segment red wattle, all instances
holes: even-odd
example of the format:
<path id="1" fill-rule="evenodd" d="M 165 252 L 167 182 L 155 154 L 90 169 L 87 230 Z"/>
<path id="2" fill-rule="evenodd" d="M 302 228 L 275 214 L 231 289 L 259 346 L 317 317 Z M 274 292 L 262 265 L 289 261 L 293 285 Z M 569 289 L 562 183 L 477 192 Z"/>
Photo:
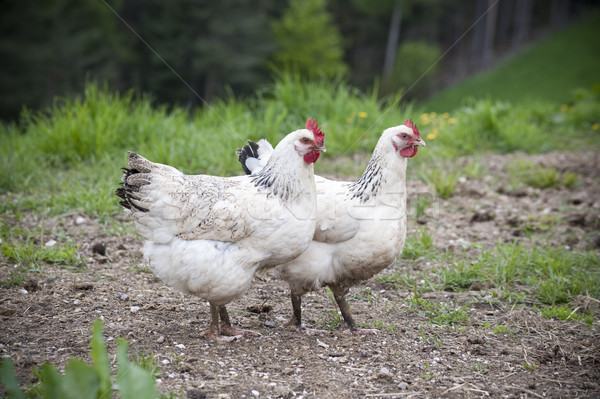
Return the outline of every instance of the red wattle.
<path id="1" fill-rule="evenodd" d="M 312 151 L 304 155 L 304 160 L 307 164 L 316 162 L 320 155 L 320 152 L 316 151 Z"/>
<path id="2" fill-rule="evenodd" d="M 413 157 L 417 154 L 418 149 L 417 146 L 408 146 L 410 147 L 406 147 L 401 150 L 400 149 L 400 154 L 404 157 L 408 158 Z"/>

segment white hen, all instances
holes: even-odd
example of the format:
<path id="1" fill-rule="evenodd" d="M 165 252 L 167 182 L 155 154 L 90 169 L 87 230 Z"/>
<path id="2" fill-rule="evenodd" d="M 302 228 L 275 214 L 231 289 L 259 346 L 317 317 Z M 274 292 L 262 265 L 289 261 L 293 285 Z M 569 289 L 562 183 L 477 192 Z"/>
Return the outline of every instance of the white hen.
<path id="1" fill-rule="evenodd" d="M 363 333 L 372 333 L 376 331 L 358 329 L 351 315 L 345 296 L 352 286 L 373 276 L 391 264 L 402 251 L 405 241 L 407 224 L 406 211 L 406 175 L 407 159 L 417 154 L 417 146 L 425 146 L 416 126 L 410 121 L 405 121 L 403 125 L 385 129 L 362 176 L 357 182 L 341 182 L 315 176 L 317 191 L 317 224 L 313 240 L 308 248 L 298 257 L 275 268 L 277 274 L 290 284 L 293 313 L 290 323 L 301 329 L 301 295 L 327 285 L 332 291 L 345 322 L 352 331 Z M 258 173 L 273 154 L 262 139 L 257 143 L 251 143 L 238 152 L 238 157 L 247 173 Z"/>
<path id="2" fill-rule="evenodd" d="M 215 340 L 220 333 L 230 335 L 240 332 L 231 327 L 225 305 L 247 291 L 254 273 L 259 269 L 284 263 L 297 256 L 308 247 L 315 229 L 316 199 L 313 164 L 324 149 L 323 143 L 324 135 L 313 120 L 308 120 L 305 129 L 295 131 L 286 136 L 272 152 L 269 160 L 261 171 L 253 176 L 219 177 L 204 175 L 185 175 L 173 167 L 151 162 L 137 154 L 130 152 L 121 187 L 115 193 L 123 199 L 120 203 L 132 216 L 137 229 L 147 240 L 144 246 L 144 254 L 154 272 L 167 284 L 182 292 L 194 294 L 210 302 L 211 314 L 210 329 L 203 333 Z M 222 322 L 219 332 L 219 316 Z"/>

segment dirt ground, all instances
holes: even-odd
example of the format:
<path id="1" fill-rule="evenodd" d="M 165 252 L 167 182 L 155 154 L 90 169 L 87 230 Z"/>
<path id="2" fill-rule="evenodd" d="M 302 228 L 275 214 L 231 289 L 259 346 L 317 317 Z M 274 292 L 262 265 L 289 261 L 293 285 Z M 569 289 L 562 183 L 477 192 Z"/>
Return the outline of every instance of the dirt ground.
<path id="1" fill-rule="evenodd" d="M 117 337 L 128 338 L 132 350 L 155 355 L 160 368 L 158 388 L 163 391 L 183 389 L 187 398 L 443 398 L 499 397 L 512 398 L 600 398 L 600 340 L 598 302 L 589 296 L 576 299 L 596 312 L 595 325 L 544 319 L 531 307 L 490 300 L 495 290 L 479 286 L 465 292 L 426 292 L 422 298 L 468 307 L 469 320 L 459 329 L 435 325 L 409 309 L 410 289 L 397 289 L 375 277 L 350 291 L 349 302 L 357 323 L 379 327 L 378 335 L 358 336 L 341 329 L 318 335 L 305 335 L 282 326 L 292 313 L 286 285 L 269 274 L 257 275 L 248 294 L 228 306 L 232 322 L 238 327 L 262 332 L 262 336 L 242 339 L 229 343 L 211 343 L 199 335 L 209 324 L 209 306 L 201 300 L 170 290 L 143 265 L 140 240 L 130 229 L 124 232 L 77 213 L 45 220 L 45 227 L 53 233 L 44 240 L 76 239 L 87 268 L 71 270 L 48 265 L 20 287 L 0 287 L 0 355 L 13 358 L 21 383 L 33 382 L 32 368 L 46 361 L 62 367 L 71 356 L 88 358 L 92 321 L 102 318 L 110 354 L 115 354 Z M 487 170 L 482 179 L 460 178 L 456 193 L 448 200 L 435 200 L 421 220 L 410 219 L 409 234 L 426 227 L 433 233 L 436 248 L 460 251 L 469 243 L 478 243 L 487 248 L 517 239 L 525 245 L 551 244 L 600 251 L 600 173 L 597 153 L 555 153 L 535 156 L 494 155 L 479 160 Z M 579 186 L 573 189 L 511 188 L 505 166 L 519 158 L 579 174 Z M 307 327 L 319 327 L 336 308 L 324 290 L 307 295 L 303 300 L 304 322 Z M 419 272 L 442 266 L 427 260 L 400 261 L 382 273 Z M 554 217 L 556 224 L 529 237 L 518 233 L 532 220 Z M 410 196 L 429 195 L 431 189 L 421 182 L 409 181 Z M 0 256 L 0 275 L 7 276 L 15 264 Z M 512 333 L 494 333 L 484 323 L 504 324 Z M 31 227 L 41 223 L 34 215 L 27 215 L 18 223 Z M 454 160 L 467 166 L 471 159 Z"/>

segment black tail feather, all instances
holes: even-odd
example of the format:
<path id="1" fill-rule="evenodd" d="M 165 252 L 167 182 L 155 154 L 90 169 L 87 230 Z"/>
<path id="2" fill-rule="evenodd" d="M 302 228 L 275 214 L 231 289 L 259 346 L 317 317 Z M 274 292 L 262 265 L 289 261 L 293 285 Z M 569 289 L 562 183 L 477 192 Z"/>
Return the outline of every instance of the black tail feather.
<path id="1" fill-rule="evenodd" d="M 241 164 L 244 171 L 248 176 L 252 173 L 247 167 L 245 163 L 248 158 L 259 158 L 258 152 L 258 148 L 259 148 L 258 144 L 252 141 L 248 140 L 249 145 L 247 145 L 236 151 L 237 155 L 238 155 L 238 159 Z"/>
<path id="2" fill-rule="evenodd" d="M 143 212 L 148 212 L 148 209 L 139 206 L 132 202 L 133 193 L 139 190 L 139 186 L 134 186 L 127 183 L 127 178 L 132 175 L 140 173 L 138 170 L 134 169 L 122 168 L 124 173 L 120 187 L 115 190 L 115 195 L 122 199 L 119 203 L 123 208 L 131 210 L 137 210 Z"/>

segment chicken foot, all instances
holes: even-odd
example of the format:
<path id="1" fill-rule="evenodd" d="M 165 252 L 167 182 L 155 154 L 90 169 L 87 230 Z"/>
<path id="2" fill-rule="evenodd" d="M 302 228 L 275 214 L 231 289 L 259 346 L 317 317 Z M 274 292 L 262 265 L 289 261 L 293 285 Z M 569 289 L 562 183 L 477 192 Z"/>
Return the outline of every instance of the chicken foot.
<path id="1" fill-rule="evenodd" d="M 348 303 L 345 296 L 348 292 L 348 289 L 344 289 L 336 286 L 331 286 L 332 292 L 334 293 L 334 297 L 342 314 L 342 316 L 347 326 L 351 332 L 361 335 L 372 335 L 377 334 L 377 329 L 361 329 L 357 327 L 355 322 L 351 314 Z"/>
<path id="2" fill-rule="evenodd" d="M 221 305 L 223 306 L 219 306 L 219 313 L 221 321 L 221 324 L 220 328 L 222 333 L 229 336 L 239 337 L 248 336 L 262 336 L 259 332 L 249 330 L 237 329 L 233 328 L 230 321 L 225 305 Z"/>
<path id="3" fill-rule="evenodd" d="M 309 335 L 323 334 L 327 332 L 327 331 L 316 329 L 311 329 L 303 327 L 301 319 L 302 318 L 301 303 L 301 295 L 296 295 L 293 293 L 291 293 L 291 297 L 293 312 L 292 317 L 289 321 L 284 324 L 284 326 L 291 326 L 299 332 Z"/>
<path id="4" fill-rule="evenodd" d="M 221 306 L 210 303 L 211 322 L 209 329 L 200 333 L 201 338 L 205 336 L 211 341 L 220 342 L 231 342 L 244 336 L 252 335 L 256 336 L 261 334 L 251 331 L 234 329 L 231 324 L 227 311 L 224 305 Z M 219 319 L 221 319 L 221 324 L 219 327 Z"/>

